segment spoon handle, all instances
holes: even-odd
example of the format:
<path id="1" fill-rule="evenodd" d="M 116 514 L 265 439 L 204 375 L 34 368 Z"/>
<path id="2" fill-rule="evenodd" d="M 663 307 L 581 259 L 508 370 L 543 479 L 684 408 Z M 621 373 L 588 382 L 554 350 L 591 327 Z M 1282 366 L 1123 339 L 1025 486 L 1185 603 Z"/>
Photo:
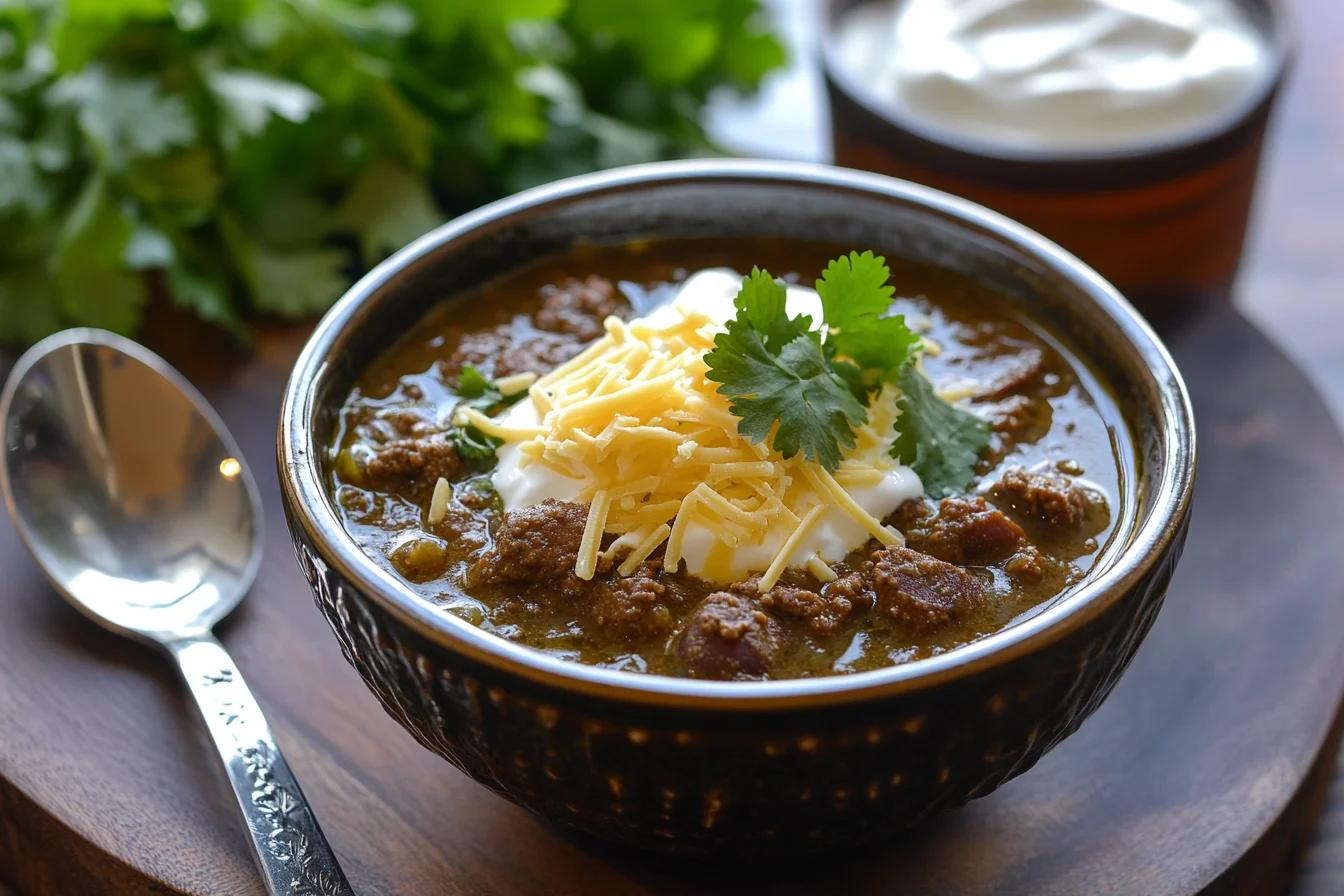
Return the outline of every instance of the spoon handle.
<path id="1" fill-rule="evenodd" d="M 354 896 L 350 886 L 283 756 L 262 713 L 228 653 L 212 635 L 207 635 L 166 643 L 195 700 L 222 759 L 249 831 L 254 858 L 263 876 L 267 892 L 273 896 Z"/>

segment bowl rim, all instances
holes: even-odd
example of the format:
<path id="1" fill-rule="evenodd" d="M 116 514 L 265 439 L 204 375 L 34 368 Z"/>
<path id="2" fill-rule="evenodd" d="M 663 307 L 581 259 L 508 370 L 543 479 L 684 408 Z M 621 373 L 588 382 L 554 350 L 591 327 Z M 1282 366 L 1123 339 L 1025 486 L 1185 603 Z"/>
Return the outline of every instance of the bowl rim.
<path id="1" fill-rule="evenodd" d="M 1067 166 L 1100 170 L 1123 164 L 1181 157 L 1207 146 L 1218 144 L 1247 125 L 1277 95 L 1298 53 L 1297 20 L 1289 0 L 1262 0 L 1264 23 L 1257 22 L 1273 59 L 1261 80 L 1239 100 L 1197 126 L 1159 136 L 1140 143 L 1109 148 L 1050 149 L 1009 143 L 966 135 L 945 128 L 881 100 L 840 58 L 835 28 L 840 17 L 850 9 L 885 0 L 824 0 L 819 10 L 818 56 L 824 77 L 848 99 L 870 115 L 925 145 L 981 162 L 1007 166 L 1042 167 Z M 1255 5 L 1255 0 L 1237 0 L 1239 6 Z"/>
<path id="2" fill-rule="evenodd" d="M 810 163 L 755 160 L 694 160 L 649 163 L 569 178 L 501 199 L 447 222 L 398 251 L 355 283 L 318 323 L 298 357 L 285 390 L 277 434 L 278 472 L 290 529 L 301 528 L 308 542 L 361 594 L 422 637 L 475 662 L 543 687 L 630 703 L 699 710 L 768 710 L 840 704 L 894 695 L 973 675 L 1033 652 L 1068 635 L 1131 594 L 1136 584 L 1166 557 L 1188 511 L 1196 468 L 1194 417 L 1186 387 L 1164 345 L 1128 301 L 1094 271 L 1055 244 L 1003 216 L 949 194 L 881 175 Z M 607 669 L 558 658 L 504 639 L 436 607 L 367 556 L 347 533 L 331 505 L 317 458 L 323 449 L 308 424 L 315 411 L 315 384 L 329 364 L 329 355 L 363 305 L 413 263 L 482 229 L 542 214 L 580 200 L 652 187 L 715 182 L 775 183 L 859 194 L 931 211 L 958 225 L 992 234 L 999 242 L 1052 269 L 1089 296 L 1120 330 L 1145 361 L 1158 395 L 1159 443 L 1167 447 L 1158 469 L 1144 473 L 1160 477 L 1144 518 L 1109 566 L 1039 613 L 982 638 L 939 655 L 878 670 L 825 677 L 744 682 L 705 681 Z"/>

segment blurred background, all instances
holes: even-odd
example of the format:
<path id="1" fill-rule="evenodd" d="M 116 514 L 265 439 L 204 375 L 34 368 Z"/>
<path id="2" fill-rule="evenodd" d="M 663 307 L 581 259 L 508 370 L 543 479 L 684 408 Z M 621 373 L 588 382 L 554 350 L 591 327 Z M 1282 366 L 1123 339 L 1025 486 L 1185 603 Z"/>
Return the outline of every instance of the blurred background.
<path id="1" fill-rule="evenodd" d="M 738 155 L 830 162 L 834 159 L 827 91 L 819 59 L 824 0 L 63 0 L 0 0 L 0 356 L 11 361 L 15 350 L 68 326 L 96 326 L 141 338 L 167 321 L 182 322 L 246 357 L 284 320 L 302 330 L 380 259 L 454 215 L 530 186 L 592 170 L 667 158 Z M 1267 129 L 1248 234 L 1230 299 L 1315 380 L 1339 420 L 1344 418 L 1344 251 L 1344 0 L 1293 0 L 1283 5 L 1295 53 Z M 1336 773 L 1336 788 L 1300 882 L 1301 893 L 1336 893 L 1344 876 L 1344 779 Z"/>
<path id="2" fill-rule="evenodd" d="M 156 309 L 175 308 L 229 331 L 245 349 L 259 320 L 316 316 L 377 260 L 454 214 L 526 187 L 580 172 L 656 159 L 725 153 L 821 161 L 833 158 L 819 54 L 823 0 L 501 0 L 491 3 L 384 0 L 13 0 L 0 4 L 0 343 L 23 345 L 71 324 L 97 326 L 135 335 Z M 1344 70 L 1332 48 L 1344 31 L 1344 5 L 1331 0 L 1293 0 L 1287 31 L 1299 44 L 1270 134 L 1236 300 L 1246 312 L 1308 367 L 1338 410 L 1344 408 L 1344 344 L 1328 330 L 1311 326 L 1316 309 L 1340 293 L 1340 204 L 1344 194 Z"/>

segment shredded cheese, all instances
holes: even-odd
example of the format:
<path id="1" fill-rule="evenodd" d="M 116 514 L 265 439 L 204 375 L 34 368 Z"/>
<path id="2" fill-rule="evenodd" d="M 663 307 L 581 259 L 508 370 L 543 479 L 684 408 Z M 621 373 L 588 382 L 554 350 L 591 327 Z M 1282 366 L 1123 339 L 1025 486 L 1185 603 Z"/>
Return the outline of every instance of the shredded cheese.
<path id="1" fill-rule="evenodd" d="M 819 581 L 824 582 L 835 581 L 838 577 L 837 573 L 816 554 L 814 554 L 806 561 L 805 565 Z"/>
<path id="2" fill-rule="evenodd" d="M 503 396 L 508 397 L 528 389 L 537 379 L 537 374 L 530 372 L 522 372 L 499 378 L 495 382 L 495 386 Z"/>
<path id="3" fill-rule="evenodd" d="M 884 544 L 896 544 L 899 537 L 860 507 L 848 493 L 837 483 L 830 473 L 820 466 L 803 464 L 801 470 L 819 492 L 828 493 L 845 512 L 861 525 L 874 537 Z"/>
<path id="4" fill-rule="evenodd" d="M 597 559 L 609 509 L 609 495 L 604 491 L 599 490 L 594 496 L 591 503 L 578 555 L 575 572 L 578 577 L 585 580 L 591 580 L 595 572 Z"/>
<path id="5" fill-rule="evenodd" d="M 618 574 L 622 576 L 628 576 L 632 574 L 639 564 L 649 557 L 652 553 L 670 534 L 670 527 L 665 523 L 656 527 L 635 546 L 618 568 Z"/>
<path id="6" fill-rule="evenodd" d="M 451 496 L 451 486 L 445 478 L 439 477 L 436 482 L 432 495 L 426 521 L 431 525 L 436 525 L 445 519 L 448 503 Z"/>
<path id="7" fill-rule="evenodd" d="M 803 539 L 815 525 L 827 508 L 823 505 L 816 505 L 805 515 L 786 541 L 774 560 L 759 581 L 759 590 L 763 593 L 774 587 L 785 568 L 788 560 Z"/>
<path id="8" fill-rule="evenodd" d="M 612 316 L 604 322 L 605 335 L 574 358 L 535 380 L 520 376 L 499 381 L 501 390 L 527 391 L 527 400 L 502 418 L 491 418 L 469 407 L 461 410 L 460 420 L 512 446 L 512 476 L 566 476 L 557 489 L 591 505 L 575 570 L 582 579 L 593 577 L 599 558 L 621 561 L 617 572 L 627 576 L 662 545 L 664 569 L 677 570 L 690 549 L 693 562 L 721 571 L 742 565 L 734 551 L 748 550 L 752 571 L 763 569 L 772 585 L 817 528 L 826 510 L 835 509 L 837 523 L 850 517 L 869 535 L 889 544 L 896 538 L 844 489 L 877 489 L 898 465 L 886 453 L 896 403 L 890 396 L 870 408 L 870 423 L 857 431 L 858 443 L 835 476 L 798 456 L 785 459 L 764 441 L 756 443 L 738 433 L 738 422 L 702 360 L 720 329 L 715 320 L 698 309 L 678 307 L 678 312 L 626 322 Z M 836 577 L 825 561 L 841 558 L 831 534 L 829 549 L 800 562 L 825 582 Z M 604 552 L 600 546 L 604 532 L 617 536 Z"/>

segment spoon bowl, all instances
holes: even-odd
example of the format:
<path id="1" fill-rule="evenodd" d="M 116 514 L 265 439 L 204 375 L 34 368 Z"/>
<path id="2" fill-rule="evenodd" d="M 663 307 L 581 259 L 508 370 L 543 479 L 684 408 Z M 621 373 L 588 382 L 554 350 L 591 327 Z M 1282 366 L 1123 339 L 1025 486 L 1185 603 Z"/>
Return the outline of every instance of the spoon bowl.
<path id="1" fill-rule="evenodd" d="M 84 614 L 111 631 L 158 646 L 170 656 L 198 706 L 232 786 L 266 890 L 273 895 L 353 896 L 348 884 L 240 671 L 210 630 L 240 602 L 254 580 L 262 558 L 261 503 L 254 478 L 224 424 L 197 391 L 162 359 L 131 341 L 101 330 L 75 329 L 42 340 L 19 359 L 0 394 L 0 491 L 23 542 L 57 591 Z"/>
<path id="2" fill-rule="evenodd" d="M 222 422 L 195 389 L 161 359 L 129 340 L 98 330 L 65 330 L 35 346 L 18 360 L 0 401 L 0 417 L 4 462 L 0 464 L 0 486 L 23 541 L 57 590 L 86 615 L 113 631 L 155 643 L 203 634 L 235 608 L 253 582 L 262 557 L 261 506 L 255 480 Z"/>

